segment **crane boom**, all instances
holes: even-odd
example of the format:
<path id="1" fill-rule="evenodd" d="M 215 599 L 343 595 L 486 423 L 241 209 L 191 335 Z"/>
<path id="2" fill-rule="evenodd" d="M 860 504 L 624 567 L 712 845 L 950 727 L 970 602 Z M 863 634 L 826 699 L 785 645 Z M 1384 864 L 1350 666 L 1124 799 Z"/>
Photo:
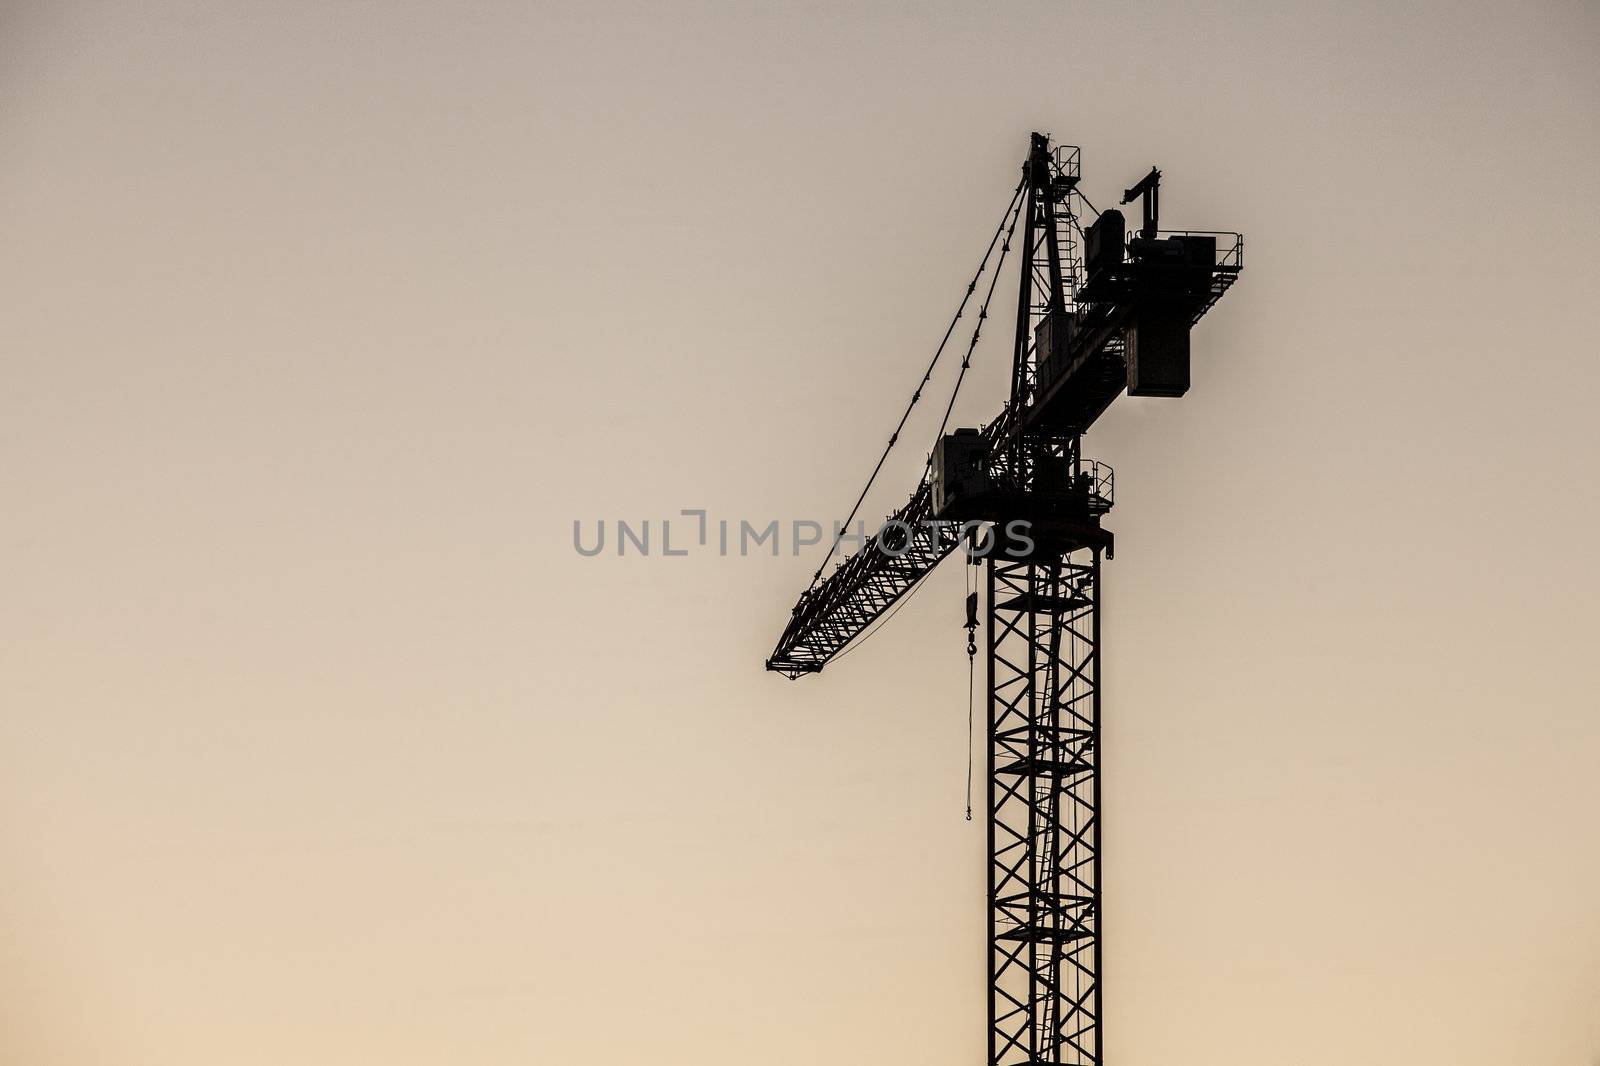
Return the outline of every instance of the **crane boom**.
<path id="1" fill-rule="evenodd" d="M 907 503 L 892 516 L 870 544 L 850 556 L 832 575 L 802 595 L 766 666 L 793 679 L 819 670 L 907 593 L 956 547 L 957 535 L 943 526 L 926 525 L 932 514 L 930 485 L 923 481 Z M 880 537 L 896 536 L 896 546 L 893 552 L 880 548 Z M 911 532 L 899 534 L 902 527 Z"/>
<path id="2" fill-rule="evenodd" d="M 961 536 L 959 523 L 938 522 L 934 517 L 931 482 L 924 477 L 903 506 L 888 518 L 868 542 L 845 560 L 833 574 L 801 595 L 766 667 L 793 678 L 819 671 L 913 588 L 929 572 L 958 546 Z M 990 447 L 1007 436 L 1012 422 L 1009 405 L 981 434 Z"/>

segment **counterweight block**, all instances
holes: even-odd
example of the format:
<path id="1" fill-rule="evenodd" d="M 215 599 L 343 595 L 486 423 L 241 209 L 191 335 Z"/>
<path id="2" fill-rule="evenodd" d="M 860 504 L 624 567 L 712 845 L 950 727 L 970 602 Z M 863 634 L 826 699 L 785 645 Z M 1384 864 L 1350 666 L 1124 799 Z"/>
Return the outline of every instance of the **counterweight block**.
<path id="1" fill-rule="evenodd" d="M 1190 384 L 1190 328 L 1211 287 L 1217 244 L 1214 235 L 1185 234 L 1159 239 L 1136 238 L 1128 245 L 1134 261 L 1135 309 L 1125 335 L 1125 350 L 1128 393 L 1135 396 L 1183 397 Z"/>

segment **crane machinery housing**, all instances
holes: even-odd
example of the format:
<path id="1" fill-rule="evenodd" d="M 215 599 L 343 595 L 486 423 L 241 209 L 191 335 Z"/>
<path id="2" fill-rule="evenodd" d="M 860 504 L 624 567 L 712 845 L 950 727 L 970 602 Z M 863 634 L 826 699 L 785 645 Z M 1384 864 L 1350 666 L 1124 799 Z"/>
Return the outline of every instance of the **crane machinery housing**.
<path id="1" fill-rule="evenodd" d="M 1115 544 L 1103 521 L 1113 504 L 1112 471 L 1082 454 L 1082 437 L 1119 395 L 1179 397 L 1190 387 L 1190 329 L 1232 286 L 1242 267 L 1243 239 L 1239 233 L 1160 230 L 1160 171 L 1155 168 L 1124 192 L 1121 203 L 1140 205 L 1139 227 L 1131 234 L 1120 210 L 1095 211 L 1079 188 L 1081 151 L 1034 133 L 1018 187 L 977 275 L 981 277 L 998 242 L 1001 253 L 978 318 L 978 330 L 1020 221 L 1019 277 L 1009 402 L 983 427 L 939 431 L 924 475 L 906 503 L 824 579 L 838 536 L 796 606 L 765 667 L 793 679 L 820 671 L 912 591 L 942 559 L 964 546 L 970 563 L 982 566 L 986 744 L 988 1065 L 995 1066 L 1079 1066 L 1102 1063 L 1105 1008 L 1101 862 L 1101 571 Z M 967 599 L 969 654 L 977 650 L 978 597 Z M 979 334 L 975 331 L 955 387 L 959 389 Z"/>

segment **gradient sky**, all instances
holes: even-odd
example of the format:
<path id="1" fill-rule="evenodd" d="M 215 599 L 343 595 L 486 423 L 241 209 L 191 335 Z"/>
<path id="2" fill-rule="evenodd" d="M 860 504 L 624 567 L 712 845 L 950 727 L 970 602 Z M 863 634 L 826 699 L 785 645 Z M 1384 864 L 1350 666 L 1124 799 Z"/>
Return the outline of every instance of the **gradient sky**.
<path id="1" fill-rule="evenodd" d="M 1590 1065 L 1600 1059 L 1600 705 L 1596 697 L 1600 224 L 1600 15 L 1584 3 L 1064 4 L 8 3 L 0 16 L 0 544 L 0 1061 L 35 1066 L 150 1066 L 978 1063 L 983 1044 L 983 831 L 962 820 L 966 701 L 960 567 L 944 568 L 878 636 L 822 676 L 791 684 L 759 669 L 816 557 L 580 558 L 570 545 L 573 519 L 837 518 L 862 481 L 999 217 L 1033 128 L 1084 147 L 1085 191 L 1100 206 L 1158 162 L 1167 225 L 1245 231 L 1247 274 L 1195 334 L 1195 387 L 1184 401 L 1121 400 L 1086 444 L 1118 470 L 1117 557 L 1107 570 L 1107 1048 L 1117 1066 Z M 1000 315 L 962 399 L 967 424 L 999 408 L 1008 340 Z M 873 517 L 900 502 L 926 451 L 925 422 L 891 465 Z"/>

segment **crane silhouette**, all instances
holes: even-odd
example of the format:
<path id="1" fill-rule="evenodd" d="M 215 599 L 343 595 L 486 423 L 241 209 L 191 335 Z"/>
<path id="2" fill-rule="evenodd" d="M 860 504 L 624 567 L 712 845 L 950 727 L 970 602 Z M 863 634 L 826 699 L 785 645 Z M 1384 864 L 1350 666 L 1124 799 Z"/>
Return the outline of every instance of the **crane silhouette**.
<path id="1" fill-rule="evenodd" d="M 1131 236 L 1120 210 L 1096 211 L 1079 188 L 1081 152 L 1034 132 L 1019 183 L 988 251 L 907 410 L 915 406 L 998 245 L 1000 253 L 955 385 L 959 390 L 1020 222 L 1019 277 L 1009 401 L 990 423 L 947 433 L 954 392 L 922 478 L 907 501 L 826 578 L 824 572 L 884 463 L 880 461 L 793 612 L 765 666 L 792 679 L 818 672 L 881 621 L 958 546 L 982 572 L 987 785 L 988 897 L 988 1063 L 992 1066 L 1053 1066 L 1103 1063 L 1104 957 L 1101 920 L 1101 567 L 1115 543 L 1103 520 L 1113 506 L 1113 471 L 1082 455 L 1082 437 L 1120 394 L 1181 397 L 1190 385 L 1190 329 L 1231 287 L 1242 268 L 1243 238 L 1239 233 L 1159 230 L 1160 171 L 1154 168 L 1121 196 L 1141 208 L 1140 228 Z M 969 662 L 978 652 L 978 593 L 967 600 Z M 892 449 L 907 421 L 904 415 L 888 443 Z"/>

